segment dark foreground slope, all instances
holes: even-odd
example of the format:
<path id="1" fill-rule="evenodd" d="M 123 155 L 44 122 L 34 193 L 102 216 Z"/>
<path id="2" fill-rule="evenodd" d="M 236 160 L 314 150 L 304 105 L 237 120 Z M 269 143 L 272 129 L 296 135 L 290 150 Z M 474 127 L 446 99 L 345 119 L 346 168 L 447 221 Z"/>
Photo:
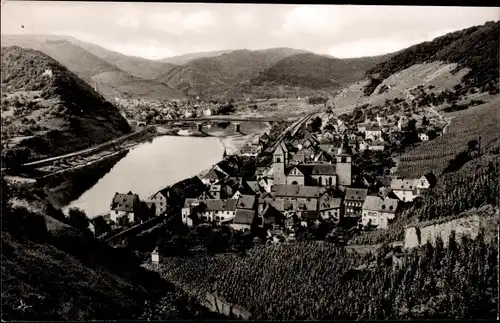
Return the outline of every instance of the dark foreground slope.
<path id="1" fill-rule="evenodd" d="M 2 150 L 2 156 L 11 155 L 17 155 L 19 161 L 34 159 L 71 152 L 107 141 L 130 132 L 130 127 L 117 108 L 107 101 L 90 86 L 52 58 L 38 51 L 12 46 L 14 47 L 3 47 L 1 55 L 2 61 L 2 139 L 9 139 L 7 149 Z"/>
<path id="2" fill-rule="evenodd" d="M 140 267 L 141 260 L 127 249 L 119 248 L 115 249 L 94 239 L 86 233 L 62 222 L 68 222 L 62 214 L 42 201 L 38 203 L 29 199 L 28 210 L 17 202 L 12 205 L 7 203 L 9 187 L 3 182 L 2 191 L 2 271 L 1 275 L 2 287 L 2 320 L 70 321 L 79 320 L 115 320 L 119 319 L 134 320 L 198 319 L 203 318 L 220 319 L 203 308 L 195 301 L 162 279 L 157 274 Z M 23 197 L 16 193 L 17 201 Z"/>

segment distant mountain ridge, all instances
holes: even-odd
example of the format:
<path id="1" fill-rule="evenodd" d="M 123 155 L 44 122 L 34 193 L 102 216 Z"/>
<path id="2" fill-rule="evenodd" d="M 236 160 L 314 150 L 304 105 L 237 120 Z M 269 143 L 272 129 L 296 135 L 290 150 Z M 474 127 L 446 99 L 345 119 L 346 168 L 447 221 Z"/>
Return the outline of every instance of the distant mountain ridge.
<path id="1" fill-rule="evenodd" d="M 216 51 L 209 51 L 203 52 L 191 53 L 169 57 L 162 59 L 158 61 L 177 65 L 183 65 L 190 62 L 190 61 L 201 58 L 206 58 L 218 56 L 223 54 L 231 52 L 235 50 L 220 50 Z"/>
<path id="2" fill-rule="evenodd" d="M 183 98 L 181 93 L 154 79 L 160 74 L 164 73 L 175 66 L 171 64 L 158 62 L 137 57 L 131 57 L 105 49 L 97 45 L 86 43 L 71 37 L 52 35 L 2 35 L 1 40 L 2 46 L 18 46 L 38 50 L 51 57 L 66 67 L 92 86 L 97 86 L 99 90 L 108 100 L 112 100 L 116 97 L 158 99 Z"/>
<path id="3" fill-rule="evenodd" d="M 476 26 L 439 37 L 431 41 L 418 44 L 397 52 L 379 56 L 343 59 L 328 55 L 319 55 L 303 50 L 288 48 L 275 48 L 259 50 L 226 50 L 186 54 L 155 61 L 136 57 L 131 57 L 105 49 L 99 46 L 79 41 L 71 37 L 55 36 L 2 36 L 2 43 L 9 42 L 40 50 L 57 60 L 88 82 L 97 84 L 99 91 L 109 99 L 116 97 L 154 99 L 166 99 L 199 96 L 203 98 L 240 99 L 244 98 L 287 97 L 314 95 L 330 96 L 360 81 L 367 82 L 360 91 L 366 96 L 370 96 L 383 81 L 393 74 L 418 64 L 439 61 L 447 63 L 458 63 L 457 69 L 468 68 L 472 70 L 462 81 L 492 88 L 498 81 L 498 22 L 490 22 L 482 26 Z"/>
<path id="4" fill-rule="evenodd" d="M 186 64 L 176 67 L 164 75 L 160 76 L 158 79 L 172 87 L 180 90 L 189 95 L 214 96 L 219 96 L 223 94 L 239 83 L 251 78 L 261 70 L 269 67 L 276 63 L 282 59 L 293 55 L 302 53 L 305 51 L 286 48 L 276 48 L 254 51 L 245 49 L 232 51 L 228 53 L 224 53 L 214 57 L 207 57 L 195 59 Z"/>

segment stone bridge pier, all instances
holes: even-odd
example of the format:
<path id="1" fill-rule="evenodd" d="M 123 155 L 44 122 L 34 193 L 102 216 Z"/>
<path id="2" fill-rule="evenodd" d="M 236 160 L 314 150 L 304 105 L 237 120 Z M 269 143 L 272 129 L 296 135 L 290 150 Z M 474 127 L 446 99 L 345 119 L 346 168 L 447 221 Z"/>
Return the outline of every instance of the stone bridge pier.
<path id="1" fill-rule="evenodd" d="M 203 124 L 202 123 L 198 123 L 197 121 L 196 125 L 197 129 L 198 132 L 202 132 L 203 128 Z"/>
<path id="2" fill-rule="evenodd" d="M 234 123 L 235 131 L 239 133 L 240 131 L 241 133 L 241 123 Z"/>

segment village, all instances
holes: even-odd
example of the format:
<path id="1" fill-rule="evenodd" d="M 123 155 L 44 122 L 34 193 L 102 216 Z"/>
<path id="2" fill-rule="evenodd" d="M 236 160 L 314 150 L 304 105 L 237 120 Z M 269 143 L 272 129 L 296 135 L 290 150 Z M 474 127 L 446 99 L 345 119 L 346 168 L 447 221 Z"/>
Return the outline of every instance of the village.
<path id="1" fill-rule="evenodd" d="M 215 115 L 222 115 L 227 114 L 233 111 L 233 102 L 220 102 L 216 100 L 203 101 L 198 97 L 191 101 L 187 99 L 155 100 L 154 101 L 139 99 L 131 99 L 115 98 L 115 104 L 120 107 L 123 112 L 124 117 L 127 118 L 132 125 L 144 125 L 164 122 L 164 121 Z"/>
<path id="2" fill-rule="evenodd" d="M 203 174 L 189 178 L 156 192 L 143 202 L 134 192 L 115 194 L 111 201 L 109 214 L 101 216 L 114 227 L 127 228 L 160 216 L 178 216 L 187 227 L 195 227 L 205 223 L 214 226 L 227 226 L 235 230 L 245 232 L 264 232 L 268 241 L 274 242 L 294 240 L 297 229 L 325 227 L 330 231 L 340 227 L 350 230 L 383 230 L 398 217 L 402 209 L 436 183 L 433 173 L 423 174 L 417 178 L 404 178 L 393 176 L 394 168 L 380 170 L 377 174 L 367 172 L 353 164 L 355 160 L 373 160 L 373 156 L 387 158 L 389 151 L 413 138 L 414 142 L 429 140 L 436 136 L 427 133 L 436 131 L 436 125 L 441 122 L 439 116 L 423 113 L 414 118 L 403 115 L 396 117 L 379 117 L 359 123 L 351 123 L 349 118 L 337 117 L 330 107 L 304 125 L 301 130 L 293 136 L 288 132 L 281 142 L 274 142 L 267 132 L 237 152 L 236 157 L 255 160 L 256 166 L 249 175 L 242 176 L 219 163 Z"/>

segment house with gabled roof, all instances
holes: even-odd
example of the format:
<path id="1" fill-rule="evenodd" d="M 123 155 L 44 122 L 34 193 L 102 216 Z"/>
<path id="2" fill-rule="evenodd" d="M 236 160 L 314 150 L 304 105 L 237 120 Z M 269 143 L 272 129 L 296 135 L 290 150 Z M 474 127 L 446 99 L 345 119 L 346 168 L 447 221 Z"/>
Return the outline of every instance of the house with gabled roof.
<path id="1" fill-rule="evenodd" d="M 319 198 L 318 205 L 318 210 L 320 215 L 323 220 L 332 220 L 335 222 L 339 222 L 342 215 L 341 212 L 342 202 L 341 198 L 333 197 L 327 194 Z"/>
<path id="2" fill-rule="evenodd" d="M 219 224 L 228 223 L 232 221 L 235 217 L 237 200 L 231 199 L 208 199 L 200 203 L 198 214 L 198 218 L 203 222 L 215 222 Z"/>
<path id="3" fill-rule="evenodd" d="M 266 202 L 263 207 L 262 211 L 258 213 L 261 220 L 261 226 L 265 229 L 269 229 L 274 228 L 277 226 L 283 226 L 285 219 L 285 217 L 282 211 L 278 210 L 275 206 L 277 204 Z"/>
<path id="4" fill-rule="evenodd" d="M 362 207 L 365 200 L 368 194 L 368 189 L 364 188 L 346 188 L 345 193 L 344 201 L 345 215 L 347 217 L 362 217 Z"/>
<path id="5" fill-rule="evenodd" d="M 215 167 L 214 167 L 204 175 L 201 177 L 201 181 L 206 185 L 210 185 L 215 184 L 220 181 L 228 177 L 229 175 L 220 169 L 221 168 L 217 166 Z"/>
<path id="6" fill-rule="evenodd" d="M 419 180 L 415 179 L 393 178 L 391 182 L 391 188 L 393 192 L 401 201 L 406 202 L 411 202 L 418 196 L 418 192 L 417 187 L 418 181 Z"/>
<path id="7" fill-rule="evenodd" d="M 168 187 L 157 192 L 151 196 L 149 197 L 149 201 L 152 202 L 155 206 L 155 212 L 156 216 L 162 215 L 167 209 L 167 201 L 169 197 L 169 192 Z"/>
<path id="8" fill-rule="evenodd" d="M 365 134 L 365 138 L 366 140 L 370 139 L 372 140 L 376 140 L 382 136 L 382 129 L 379 127 L 373 126 L 369 126 L 371 127 L 366 127 Z"/>
<path id="9" fill-rule="evenodd" d="M 142 218 L 145 214 L 138 195 L 131 192 L 126 193 L 128 194 L 115 193 L 110 206 L 110 219 L 119 225 L 123 226 L 127 226 L 145 219 Z"/>
<path id="10" fill-rule="evenodd" d="M 155 204 L 156 216 L 166 213 L 168 207 L 183 207 L 185 198 L 198 198 L 202 193 L 207 191 L 207 188 L 200 178 L 196 176 L 178 182 L 173 185 L 167 187 L 150 196 L 149 200 Z"/>
<path id="11" fill-rule="evenodd" d="M 250 231 L 255 225 L 258 225 L 257 220 L 257 198 L 253 195 L 242 195 L 238 200 L 236 204 L 236 212 L 235 217 L 231 226 L 234 230 L 240 230 L 246 232 Z"/>
<path id="12" fill-rule="evenodd" d="M 297 147 L 299 150 L 305 148 L 313 147 L 319 145 L 319 141 L 313 133 L 308 133 L 310 134 L 306 135 L 304 139 L 300 141 Z"/>
<path id="13" fill-rule="evenodd" d="M 367 196 L 363 204 L 362 209 L 362 216 L 359 223 L 363 226 L 369 225 L 374 226 L 379 229 L 387 229 L 390 220 L 394 220 L 397 210 L 398 204 L 398 200 L 394 199 L 386 198 L 384 199 L 378 196 Z"/>

